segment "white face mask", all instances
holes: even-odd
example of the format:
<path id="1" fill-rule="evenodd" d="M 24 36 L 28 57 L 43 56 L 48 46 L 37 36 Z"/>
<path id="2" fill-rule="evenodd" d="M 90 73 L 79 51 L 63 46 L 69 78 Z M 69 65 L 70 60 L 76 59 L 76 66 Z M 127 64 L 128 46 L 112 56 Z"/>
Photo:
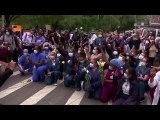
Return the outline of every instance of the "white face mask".
<path id="1" fill-rule="evenodd" d="M 6 35 L 10 35 L 10 33 L 8 32 L 6 32 Z"/>
<path id="2" fill-rule="evenodd" d="M 118 55 L 118 52 L 116 51 L 113 52 L 114 55 Z"/>
<path id="3" fill-rule="evenodd" d="M 24 56 L 27 56 L 29 54 L 27 53 L 23 53 Z"/>
<path id="4" fill-rule="evenodd" d="M 48 47 L 44 47 L 45 50 L 48 50 L 50 48 Z"/>
<path id="5" fill-rule="evenodd" d="M 109 70 L 113 70 L 112 66 L 109 66 Z"/>
<path id="6" fill-rule="evenodd" d="M 81 64 L 85 63 L 84 62 L 84 60 L 80 61 Z"/>
<path id="7" fill-rule="evenodd" d="M 73 57 L 73 53 L 68 53 L 69 57 Z"/>
<path id="8" fill-rule="evenodd" d="M 138 58 L 141 60 L 144 58 L 141 54 Z"/>
<path id="9" fill-rule="evenodd" d="M 34 50 L 34 53 L 37 54 L 38 52 L 38 50 Z"/>
<path id="10" fill-rule="evenodd" d="M 78 54 L 79 53 L 82 51 L 78 50 Z"/>
<path id="11" fill-rule="evenodd" d="M 124 77 L 127 78 L 128 78 L 128 76 L 125 72 L 124 74 Z"/>
<path id="12" fill-rule="evenodd" d="M 96 50 L 93 50 L 93 54 L 96 54 Z"/>
<path id="13" fill-rule="evenodd" d="M 57 57 L 60 57 L 62 55 L 59 53 L 58 52 Z"/>
<path id="14" fill-rule="evenodd" d="M 92 68 L 94 67 L 94 64 L 90 63 L 89 67 L 90 65 L 90 68 Z"/>
<path id="15" fill-rule="evenodd" d="M 127 56 L 126 59 L 129 60 L 129 58 L 131 57 Z"/>

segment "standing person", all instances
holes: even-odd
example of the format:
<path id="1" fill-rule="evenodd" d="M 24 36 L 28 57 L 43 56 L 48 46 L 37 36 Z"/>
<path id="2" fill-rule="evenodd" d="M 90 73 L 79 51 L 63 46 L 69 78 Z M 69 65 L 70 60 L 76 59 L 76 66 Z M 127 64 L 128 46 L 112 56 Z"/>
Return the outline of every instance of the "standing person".
<path id="1" fill-rule="evenodd" d="M 42 47 L 44 42 L 47 40 L 45 38 L 43 34 L 44 33 L 38 32 L 36 37 L 36 41 L 35 45 L 38 45 Z"/>
<path id="2" fill-rule="evenodd" d="M 20 36 L 20 32 L 15 32 L 13 36 L 13 38 L 15 42 L 15 50 L 13 52 L 13 61 L 18 62 L 18 58 L 21 53 L 22 49 L 21 43 L 22 45 L 20 37 L 18 36 Z"/>
<path id="3" fill-rule="evenodd" d="M 160 56 L 159 55 L 155 58 L 154 63 L 154 67 L 151 69 L 150 74 L 150 78 L 148 82 L 148 83 L 150 87 L 151 88 L 155 88 L 153 101 L 152 104 L 153 105 L 160 105 L 160 70 L 159 72 L 160 68 Z"/>
<path id="4" fill-rule="evenodd" d="M 138 82 L 135 69 L 133 68 L 128 68 L 124 74 L 124 77 L 121 77 L 123 78 L 119 80 L 117 88 L 116 97 L 115 96 L 116 101 L 115 101 L 114 105 L 138 105 L 139 103 L 138 99 L 139 89 Z"/>
<path id="5" fill-rule="evenodd" d="M 13 54 L 16 47 L 13 35 L 11 30 L 10 29 L 6 29 L 6 31 L 4 35 L 0 37 L 0 41 L 2 41 L 2 43 L 8 44 L 8 50 L 11 52 L 11 56 L 9 56 L 9 61 L 13 60 L 13 55 L 15 54 Z"/>
<path id="6" fill-rule="evenodd" d="M 104 39 L 101 33 L 98 35 L 98 39 L 97 37 L 93 43 L 93 46 L 96 47 L 102 47 L 102 48 L 105 53 L 106 40 L 107 39 Z"/>
<path id="7" fill-rule="evenodd" d="M 137 49 L 138 50 L 140 46 L 141 40 L 140 39 L 139 32 L 137 30 L 132 36 L 127 38 L 126 40 L 129 41 L 129 48 L 130 46 L 131 50 L 134 45 L 136 50 Z"/>
<path id="8" fill-rule="evenodd" d="M 155 45 L 155 42 L 154 37 L 151 37 L 150 41 L 149 52 L 149 58 L 151 66 L 153 65 L 154 58 L 155 58 L 158 52 L 158 50 Z"/>
<path id="9" fill-rule="evenodd" d="M 89 48 L 90 53 L 93 49 L 93 44 L 96 38 L 97 39 L 98 38 L 94 30 L 91 32 L 91 37 L 89 41 L 89 45 L 90 43 Z"/>
<path id="10" fill-rule="evenodd" d="M 11 56 L 11 52 L 8 48 L 8 44 L 2 43 L 4 44 L 0 45 L 0 61 L 7 62 L 9 62 L 9 57 L 7 56 Z"/>
<path id="11" fill-rule="evenodd" d="M 27 31 L 23 34 L 22 39 L 22 43 L 23 49 L 28 49 L 30 55 L 33 51 L 33 50 L 35 43 L 35 36 L 34 36 L 32 31 L 31 33 L 31 31 L 27 29 Z"/>

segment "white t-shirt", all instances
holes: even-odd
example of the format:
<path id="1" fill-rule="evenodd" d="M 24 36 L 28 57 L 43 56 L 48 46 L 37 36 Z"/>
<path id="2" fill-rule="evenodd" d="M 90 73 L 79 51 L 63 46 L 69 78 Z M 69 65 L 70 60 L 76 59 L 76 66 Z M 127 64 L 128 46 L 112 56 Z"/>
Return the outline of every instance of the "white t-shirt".
<path id="1" fill-rule="evenodd" d="M 97 37 L 97 35 L 95 34 L 93 34 L 90 40 L 90 44 L 92 44 L 95 40 Z"/>

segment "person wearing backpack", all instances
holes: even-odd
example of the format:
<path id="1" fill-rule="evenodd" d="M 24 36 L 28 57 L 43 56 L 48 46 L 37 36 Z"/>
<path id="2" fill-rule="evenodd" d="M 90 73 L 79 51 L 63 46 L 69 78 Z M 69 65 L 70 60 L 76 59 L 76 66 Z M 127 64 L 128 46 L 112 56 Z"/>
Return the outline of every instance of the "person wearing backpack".
<path id="1" fill-rule="evenodd" d="M 13 54 L 16 47 L 16 46 L 12 32 L 10 29 L 6 29 L 5 34 L 0 37 L 0 40 L 2 44 L 6 44 L 8 46 L 8 50 L 12 53 L 11 54 L 9 57 L 9 61 L 11 61 L 13 58 L 14 54 Z"/>
<path id="2" fill-rule="evenodd" d="M 33 50 L 35 43 L 35 35 L 34 37 L 33 32 L 27 29 L 27 31 L 23 34 L 22 39 L 22 43 L 23 49 L 28 49 L 30 55 L 33 51 Z"/>

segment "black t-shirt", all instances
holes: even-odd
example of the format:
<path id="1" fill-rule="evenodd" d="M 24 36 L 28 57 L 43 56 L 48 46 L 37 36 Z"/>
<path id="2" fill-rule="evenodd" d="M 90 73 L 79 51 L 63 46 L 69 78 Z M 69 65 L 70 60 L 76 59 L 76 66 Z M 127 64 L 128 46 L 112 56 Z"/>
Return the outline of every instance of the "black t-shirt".
<path id="1" fill-rule="evenodd" d="M 129 47 L 132 48 L 134 45 L 136 49 L 140 49 L 139 48 L 141 42 L 140 38 L 138 38 L 135 40 L 132 38 L 129 43 Z"/>

